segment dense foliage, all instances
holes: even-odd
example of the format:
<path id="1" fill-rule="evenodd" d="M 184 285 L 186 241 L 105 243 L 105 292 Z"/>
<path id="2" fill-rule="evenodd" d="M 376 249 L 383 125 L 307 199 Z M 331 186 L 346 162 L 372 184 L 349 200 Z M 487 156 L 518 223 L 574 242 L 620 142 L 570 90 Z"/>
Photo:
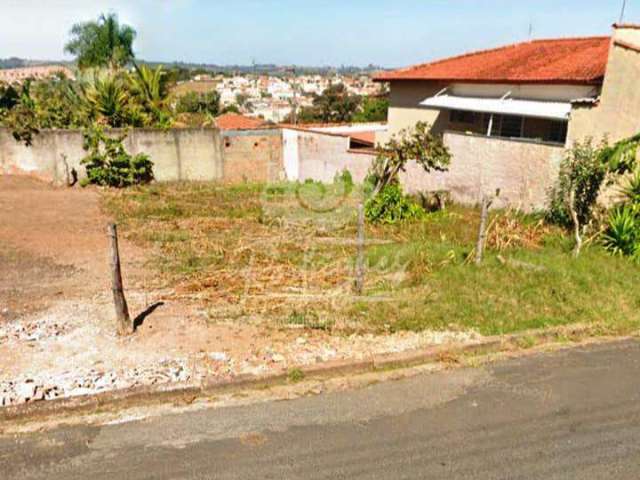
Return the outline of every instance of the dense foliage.
<path id="1" fill-rule="evenodd" d="M 171 107 L 168 89 L 163 70 L 159 68 L 153 70 L 143 65 L 130 72 L 88 71 L 73 81 L 61 75 L 47 81 L 25 82 L 21 87 L 13 86 L 0 87 L 0 123 L 12 130 L 16 139 L 30 145 L 34 137 L 41 129 L 56 128 L 86 128 L 96 124 L 113 128 L 134 127 L 150 127 L 165 128 L 171 126 L 175 113 Z"/>
<path id="2" fill-rule="evenodd" d="M 85 165 L 87 172 L 87 178 L 82 185 L 91 184 L 120 188 L 138 184 L 149 183 L 153 178 L 153 164 L 147 154 L 130 155 L 124 147 L 123 142 L 126 138 L 126 134 L 113 137 L 108 137 L 100 127 L 87 129 L 84 134 L 84 148 L 88 155 L 80 162 Z"/>
<path id="3" fill-rule="evenodd" d="M 630 256 L 640 260 L 640 173 L 636 171 L 637 156 L 640 145 L 640 134 L 609 145 L 603 141 L 599 147 L 594 147 L 592 139 L 575 143 L 562 162 L 557 183 L 551 191 L 547 213 L 547 220 L 567 227 L 572 226 L 576 241 L 575 255 L 579 255 L 583 235 L 593 226 L 604 223 L 603 243 L 606 249 L 615 254 Z M 606 221 L 596 221 L 594 213 L 603 184 L 615 184 L 620 176 L 629 172 L 635 172 L 622 192 L 623 200 L 611 210 Z M 603 230 L 592 228 L 598 234 Z"/>
<path id="4" fill-rule="evenodd" d="M 178 98 L 176 105 L 176 113 L 207 114 L 215 116 L 220 113 L 220 94 L 216 91 L 204 92 L 206 93 L 189 92 Z"/>
<path id="5" fill-rule="evenodd" d="M 136 36 L 136 31 L 128 25 L 120 25 L 116 14 L 111 13 L 107 15 L 100 15 L 97 21 L 75 24 L 71 31 L 72 38 L 65 46 L 65 51 L 76 56 L 77 63 L 80 69 L 105 67 L 114 70 L 129 64 L 134 59 L 133 48 L 133 42 Z"/>
<path id="6" fill-rule="evenodd" d="M 424 209 L 403 193 L 402 188 L 399 183 L 395 183 L 386 186 L 376 195 L 368 199 L 365 205 L 365 215 L 368 221 L 373 223 L 392 224 L 405 220 L 411 220 L 419 218 L 425 213 Z"/>
<path id="7" fill-rule="evenodd" d="M 414 161 L 427 172 L 436 171 L 446 171 L 451 160 L 451 154 L 443 141 L 442 137 L 431 132 L 430 125 L 424 122 L 418 122 L 415 127 L 402 130 L 399 135 L 395 135 L 385 144 L 377 148 L 377 156 L 373 163 L 370 175 L 375 185 L 374 194 L 379 192 L 386 186 L 397 182 L 399 173 L 406 170 L 408 161 Z"/>
<path id="8" fill-rule="evenodd" d="M 344 84 L 336 84 L 329 87 L 320 95 L 315 95 L 312 107 L 302 107 L 297 114 L 298 123 L 337 123 L 386 121 L 389 104 L 387 98 L 366 97 L 350 94 Z"/>
<path id="9" fill-rule="evenodd" d="M 603 240 L 604 247 L 612 253 L 618 255 L 630 256 L 635 260 L 640 262 L 640 172 L 635 172 L 622 190 L 622 201 L 612 209 L 609 215 Z"/>
<path id="10" fill-rule="evenodd" d="M 386 122 L 388 116 L 389 102 L 388 98 L 370 97 L 364 97 L 361 102 L 360 107 L 351 120 L 358 123 L 365 122 Z"/>
<path id="11" fill-rule="evenodd" d="M 547 211 L 547 220 L 553 223 L 567 227 L 571 226 L 572 221 L 569 209 L 568 200 L 572 194 L 574 198 L 575 209 L 580 225 L 588 225 L 602 185 L 605 179 L 608 169 L 600 153 L 602 149 L 606 147 L 604 143 L 597 147 L 593 144 L 593 139 L 588 139 L 583 142 L 576 142 L 562 161 L 558 179 L 549 196 L 549 207 Z"/>

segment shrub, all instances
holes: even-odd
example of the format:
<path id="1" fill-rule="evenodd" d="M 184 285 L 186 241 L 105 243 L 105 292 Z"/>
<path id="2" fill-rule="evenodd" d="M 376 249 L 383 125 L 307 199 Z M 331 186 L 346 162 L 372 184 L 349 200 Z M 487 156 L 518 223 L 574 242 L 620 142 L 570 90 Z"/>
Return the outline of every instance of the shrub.
<path id="1" fill-rule="evenodd" d="M 354 186 L 354 182 L 351 173 L 348 169 L 343 169 L 341 172 L 337 172 L 335 176 L 333 181 L 334 185 L 341 185 L 344 189 L 345 195 L 349 195 L 353 190 Z"/>
<path id="2" fill-rule="evenodd" d="M 622 193 L 625 198 L 625 200 L 634 205 L 640 205 L 640 172 L 636 172 L 629 180 L 626 186 L 622 189 Z"/>
<path id="3" fill-rule="evenodd" d="M 561 163 L 559 176 L 556 184 L 550 192 L 548 209 L 546 213 L 546 220 L 552 223 L 560 225 L 568 228 L 572 226 L 571 216 L 567 206 L 571 190 L 574 190 L 575 202 L 575 208 L 580 225 L 588 225 L 592 217 L 592 212 L 607 172 L 607 166 L 603 161 L 600 153 L 605 147 L 604 143 L 599 147 L 593 146 L 593 139 L 588 139 L 583 142 L 576 142 Z"/>
<path id="4" fill-rule="evenodd" d="M 616 255 L 632 256 L 640 260 L 640 219 L 638 215 L 638 209 L 632 205 L 623 205 L 614 209 L 610 215 L 607 229 L 603 237 L 603 244 L 607 250 Z"/>
<path id="5" fill-rule="evenodd" d="M 100 127 L 94 127 L 85 131 L 83 148 L 88 152 L 87 156 L 80 162 L 86 166 L 87 179 L 82 182 L 83 186 L 89 184 L 121 188 L 137 184 L 147 183 L 153 180 L 153 164 L 147 154 L 130 155 L 125 149 L 123 144 L 126 134 L 115 138 L 108 137 Z"/>
<path id="6" fill-rule="evenodd" d="M 370 222 L 377 223 L 393 224 L 399 221 L 416 219 L 421 217 L 425 213 L 424 209 L 404 194 L 400 185 L 396 183 L 384 187 L 379 193 L 368 200 L 365 205 L 365 213 L 366 217 Z"/>

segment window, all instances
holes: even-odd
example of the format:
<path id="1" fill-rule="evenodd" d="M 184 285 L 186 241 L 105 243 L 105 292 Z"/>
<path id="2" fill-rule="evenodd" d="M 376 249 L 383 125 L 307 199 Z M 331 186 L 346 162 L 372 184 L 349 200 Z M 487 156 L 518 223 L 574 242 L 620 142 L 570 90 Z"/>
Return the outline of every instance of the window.
<path id="1" fill-rule="evenodd" d="M 503 137 L 516 138 L 521 138 L 523 135 L 523 130 L 524 118 L 520 116 L 502 115 L 501 117 L 499 135 Z"/>
<path id="2" fill-rule="evenodd" d="M 450 123 L 457 123 L 473 125 L 476 123 L 476 115 L 474 112 L 457 110 L 450 110 Z"/>
<path id="3" fill-rule="evenodd" d="M 549 127 L 549 135 L 547 140 L 551 142 L 562 143 L 562 144 L 566 143 L 567 134 L 568 126 L 568 122 L 558 121 L 551 121 Z"/>

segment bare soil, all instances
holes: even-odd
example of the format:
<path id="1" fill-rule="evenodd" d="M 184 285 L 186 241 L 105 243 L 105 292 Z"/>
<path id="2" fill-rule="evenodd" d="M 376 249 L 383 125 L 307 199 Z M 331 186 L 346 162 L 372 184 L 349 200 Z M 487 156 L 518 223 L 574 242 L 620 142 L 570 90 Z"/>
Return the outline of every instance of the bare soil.
<path id="1" fill-rule="evenodd" d="M 190 298 L 176 294 L 177 286 L 156 281 L 157 272 L 149 262 L 151 253 L 121 236 L 120 246 L 125 289 L 132 316 L 147 312 L 134 336 L 117 338 L 110 286 L 106 225 L 111 219 L 101 208 L 101 191 L 91 188 L 56 188 L 30 177 L 0 176 L 0 358 L 12 360 L 0 363 L 0 406 L 25 401 L 16 391 L 47 398 L 82 394 L 137 385 L 180 381 L 194 382 L 211 375 L 229 378 L 239 374 L 284 371 L 293 366 L 343 358 L 365 358 L 371 354 L 418 348 L 426 344 L 469 340 L 469 336 L 436 332 L 406 333 L 383 336 L 337 336 L 325 331 L 294 326 L 228 321 L 221 314 L 212 322 L 210 309 L 197 296 Z"/>

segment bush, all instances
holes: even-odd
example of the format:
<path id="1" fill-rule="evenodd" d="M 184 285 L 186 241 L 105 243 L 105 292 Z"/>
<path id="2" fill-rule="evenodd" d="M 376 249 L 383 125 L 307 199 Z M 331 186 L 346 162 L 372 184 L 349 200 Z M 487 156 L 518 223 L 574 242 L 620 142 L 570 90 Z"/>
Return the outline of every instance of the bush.
<path id="1" fill-rule="evenodd" d="M 550 192 L 548 209 L 546 213 L 546 220 L 552 223 L 566 227 L 572 227 L 572 221 L 567 205 L 571 190 L 574 190 L 576 211 L 580 225 L 588 225 L 592 217 L 592 212 L 607 172 L 607 166 L 602 160 L 600 153 L 605 146 L 604 142 L 600 147 L 595 147 L 591 138 L 581 143 L 576 142 L 561 164 L 557 183 Z"/>
<path id="2" fill-rule="evenodd" d="M 622 189 L 622 193 L 626 201 L 633 205 L 640 205 L 640 172 L 636 172 L 629 180 L 628 184 Z"/>
<path id="3" fill-rule="evenodd" d="M 368 200 L 365 205 L 365 213 L 366 217 L 370 222 L 377 223 L 393 224 L 399 221 L 416 219 L 421 217 L 426 213 L 424 209 L 404 194 L 400 185 L 396 183 L 385 187 L 376 195 Z"/>
<path id="4" fill-rule="evenodd" d="M 333 181 L 334 185 L 343 185 L 345 195 L 349 195 L 353 191 L 354 185 L 353 177 L 348 169 L 344 169 L 340 172 L 336 173 Z"/>
<path id="5" fill-rule="evenodd" d="M 623 205 L 614 209 L 610 215 L 608 222 L 608 226 L 603 238 L 603 244 L 607 250 L 616 255 L 631 256 L 640 259 L 640 220 L 637 207 L 630 205 Z"/>
<path id="6" fill-rule="evenodd" d="M 89 184 L 121 188 L 137 184 L 149 183 L 153 178 L 153 164 L 147 154 L 130 155 L 122 145 L 126 135 L 113 138 L 108 137 L 101 128 L 95 127 L 84 132 L 84 147 L 89 154 L 80 162 L 86 166 L 87 179 L 82 182 L 83 186 Z"/>

